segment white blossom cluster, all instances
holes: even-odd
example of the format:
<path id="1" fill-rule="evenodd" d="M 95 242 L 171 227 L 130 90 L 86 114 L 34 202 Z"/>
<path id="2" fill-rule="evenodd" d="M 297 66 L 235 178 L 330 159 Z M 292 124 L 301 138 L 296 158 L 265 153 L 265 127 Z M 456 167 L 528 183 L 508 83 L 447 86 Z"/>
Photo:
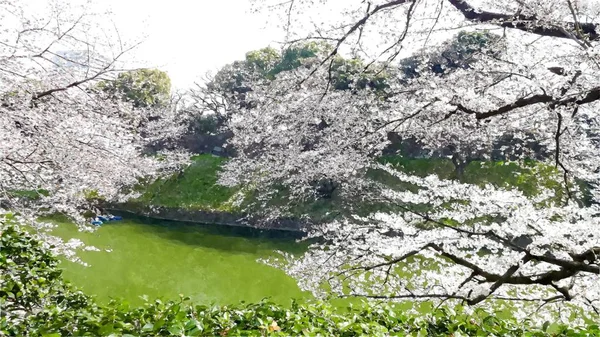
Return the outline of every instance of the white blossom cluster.
<path id="1" fill-rule="evenodd" d="M 569 319 L 565 312 L 600 312 L 600 113 L 600 67 L 598 30 L 600 7 L 599 1 L 468 1 L 392 1 L 344 2 L 345 9 L 333 20 L 322 20 L 327 2 L 298 0 L 267 8 L 279 8 L 283 17 L 300 18 L 286 25 L 290 38 L 329 39 L 339 53 L 353 53 L 389 69 L 388 87 L 379 91 L 373 89 L 336 91 L 330 87 L 329 59 L 336 57 L 335 52 L 305 67 L 281 74 L 270 84 L 254 84 L 250 97 L 257 105 L 251 109 L 240 109 L 231 124 L 235 135 L 232 143 L 241 155 L 229 163 L 221 179 L 225 184 L 251 184 L 268 198 L 282 184 L 297 198 L 313 197 L 315 181 L 329 179 L 339 183 L 339 189 L 355 199 L 386 200 L 396 211 L 377 212 L 366 217 L 354 216 L 311 228 L 311 237 L 319 239 L 302 258 L 290 257 L 284 267 L 304 288 L 322 296 L 331 291 L 339 295 L 404 300 L 447 300 L 489 307 L 524 308 L 518 313 L 524 320 L 533 311 L 541 321 L 561 311 L 559 319 Z M 522 140 L 531 135 L 551 153 L 544 161 L 558 169 L 558 180 L 568 191 L 568 200 L 548 203 L 554 192 L 544 189 L 536 196 L 527 196 L 518 190 L 488 185 L 484 187 L 431 177 L 412 176 L 375 162 L 393 132 L 404 139 L 415 137 L 431 150 L 453 145 L 457 152 L 473 149 L 488 156 L 494 142 L 506 134 Z M 462 30 L 489 29 L 501 38 L 473 55 L 468 67 L 459 67 L 436 73 L 424 62 L 417 70 L 421 76 L 408 78 L 395 70 L 402 55 L 434 55 L 440 44 Z M 374 190 L 365 173 L 369 169 L 383 170 L 411 188 L 395 189 L 384 186 Z M 590 196 L 587 205 L 577 201 L 584 191 Z M 523 150 L 521 159 L 532 154 Z M 301 24 L 310 21 L 312 29 Z"/>
<path id="2" fill-rule="evenodd" d="M 0 97 L 0 199 L 3 208 L 35 214 L 45 211 L 64 213 L 83 223 L 82 210 L 77 208 L 86 201 L 86 195 L 92 192 L 110 201 L 121 201 L 131 196 L 125 191 L 141 178 L 167 173 L 189 160 L 189 155 L 182 152 L 168 152 L 148 155 L 145 146 L 158 138 L 174 137 L 183 129 L 178 123 L 175 110 L 169 107 L 158 110 L 148 109 L 134 109 L 131 104 L 106 97 L 97 87 L 98 81 L 112 78 L 122 65 L 121 57 L 130 50 L 111 27 L 110 18 L 103 13 L 93 12 L 93 6 L 87 3 L 80 7 L 70 6 L 62 2 L 48 1 L 33 7 L 22 1 L 0 1 Z M 30 192 L 40 191 L 39 200 L 32 202 L 20 197 L 22 192 Z"/>

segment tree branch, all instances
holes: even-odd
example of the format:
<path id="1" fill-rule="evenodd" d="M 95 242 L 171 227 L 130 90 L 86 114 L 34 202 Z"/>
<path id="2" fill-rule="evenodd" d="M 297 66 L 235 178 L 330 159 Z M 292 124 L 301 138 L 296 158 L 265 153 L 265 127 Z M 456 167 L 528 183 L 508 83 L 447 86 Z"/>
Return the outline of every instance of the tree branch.
<path id="1" fill-rule="evenodd" d="M 516 109 L 534 105 L 537 104 L 548 104 L 553 108 L 564 106 L 571 104 L 580 105 L 591 103 L 600 100 L 600 87 L 595 87 L 587 91 L 583 97 L 578 99 L 579 95 L 574 95 L 564 98 L 557 99 L 548 94 L 537 94 L 532 96 L 520 98 L 513 102 L 493 110 L 482 112 L 470 109 L 459 103 L 449 103 L 455 106 L 457 110 L 469 114 L 473 114 L 477 120 L 481 120 L 511 112 Z"/>
<path id="2" fill-rule="evenodd" d="M 81 80 L 73 82 L 63 87 L 55 88 L 33 94 L 33 100 L 37 100 L 45 96 L 47 96 L 57 92 L 65 91 L 69 89 L 94 80 L 102 75 L 107 73 L 111 71 L 111 67 L 115 64 L 122 55 L 138 46 L 136 44 L 125 50 L 123 50 L 117 55 L 104 67 L 98 71 L 93 76 L 85 78 Z"/>
<path id="3" fill-rule="evenodd" d="M 465 18 L 473 22 L 486 23 L 497 25 L 501 27 L 516 29 L 543 36 L 573 39 L 573 37 L 579 40 L 587 39 L 591 41 L 595 41 L 600 39 L 600 35 L 596 30 L 596 24 L 590 23 L 566 22 L 562 24 L 565 26 L 559 26 L 553 25 L 547 22 L 541 22 L 535 15 L 508 14 L 496 13 L 487 11 L 479 10 L 470 5 L 466 0 L 448 0 L 448 2 L 464 15 Z M 578 33 L 574 36 L 570 31 L 574 31 Z"/>

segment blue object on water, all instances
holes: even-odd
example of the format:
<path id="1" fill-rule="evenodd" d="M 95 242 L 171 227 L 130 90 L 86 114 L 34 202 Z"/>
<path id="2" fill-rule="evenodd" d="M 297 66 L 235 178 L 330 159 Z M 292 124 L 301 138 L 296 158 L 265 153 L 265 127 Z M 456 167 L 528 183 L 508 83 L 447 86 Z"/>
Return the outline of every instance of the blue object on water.
<path id="1" fill-rule="evenodd" d="M 98 216 L 95 218 L 102 222 L 106 222 L 110 220 L 109 219 L 103 216 Z"/>
<path id="2" fill-rule="evenodd" d="M 110 217 L 109 215 L 109 221 L 116 221 L 124 219 L 121 217 L 123 216 L 115 216 L 111 215 Z"/>
<path id="3" fill-rule="evenodd" d="M 98 226 L 102 225 L 103 223 L 102 221 L 98 220 L 93 220 L 92 219 L 91 224 Z"/>

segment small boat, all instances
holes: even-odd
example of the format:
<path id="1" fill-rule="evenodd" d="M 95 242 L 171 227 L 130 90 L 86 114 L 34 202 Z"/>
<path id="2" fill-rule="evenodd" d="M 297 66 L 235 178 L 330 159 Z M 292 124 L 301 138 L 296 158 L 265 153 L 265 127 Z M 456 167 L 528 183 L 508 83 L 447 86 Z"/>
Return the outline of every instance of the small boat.
<path id="1" fill-rule="evenodd" d="M 91 224 L 98 226 L 99 226 L 105 223 L 105 222 L 114 221 L 118 221 L 123 219 L 122 216 L 116 216 L 112 215 L 102 216 L 98 215 L 100 216 L 96 216 L 91 222 Z"/>

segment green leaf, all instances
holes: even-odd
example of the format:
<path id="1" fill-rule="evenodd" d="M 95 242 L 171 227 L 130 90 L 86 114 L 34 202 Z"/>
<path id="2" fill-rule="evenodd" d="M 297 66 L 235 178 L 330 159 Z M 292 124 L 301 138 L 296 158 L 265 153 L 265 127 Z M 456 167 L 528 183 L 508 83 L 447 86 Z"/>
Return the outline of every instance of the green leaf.
<path id="1" fill-rule="evenodd" d="M 99 333 L 102 335 L 110 335 L 114 330 L 114 326 L 112 323 L 108 323 L 104 325 L 99 329 Z"/>
<path id="2" fill-rule="evenodd" d="M 549 321 L 545 321 L 543 324 L 542 329 L 545 332 L 547 332 L 550 325 L 550 322 Z"/>
<path id="3" fill-rule="evenodd" d="M 182 334 L 184 329 L 179 325 L 171 325 L 168 330 L 171 334 L 176 335 L 180 335 Z"/>

